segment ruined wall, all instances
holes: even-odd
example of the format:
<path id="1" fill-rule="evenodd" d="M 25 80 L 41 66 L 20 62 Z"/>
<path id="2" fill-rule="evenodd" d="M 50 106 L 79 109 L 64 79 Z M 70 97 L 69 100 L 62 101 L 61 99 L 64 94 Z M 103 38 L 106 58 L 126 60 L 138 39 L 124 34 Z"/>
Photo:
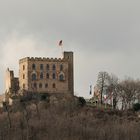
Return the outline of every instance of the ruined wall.
<path id="1" fill-rule="evenodd" d="M 17 93 L 17 92 L 19 89 L 19 79 L 15 77 L 14 76 L 14 72 L 10 70 L 9 71 L 9 67 L 6 72 L 6 76 L 5 81 L 6 81 L 5 85 L 6 87 L 4 88 L 6 88 L 5 92 L 7 93 L 11 93 L 9 94 L 13 93 Z"/>

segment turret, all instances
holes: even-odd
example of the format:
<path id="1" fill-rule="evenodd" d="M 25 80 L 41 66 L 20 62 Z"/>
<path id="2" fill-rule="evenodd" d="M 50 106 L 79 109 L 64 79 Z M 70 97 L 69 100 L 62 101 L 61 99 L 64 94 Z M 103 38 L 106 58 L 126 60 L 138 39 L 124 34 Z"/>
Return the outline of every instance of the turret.
<path id="1" fill-rule="evenodd" d="M 73 61 L 73 52 L 64 52 L 64 59 L 67 59 L 68 63 L 68 87 L 71 94 L 74 94 L 74 79 L 73 68 L 74 70 Z"/>

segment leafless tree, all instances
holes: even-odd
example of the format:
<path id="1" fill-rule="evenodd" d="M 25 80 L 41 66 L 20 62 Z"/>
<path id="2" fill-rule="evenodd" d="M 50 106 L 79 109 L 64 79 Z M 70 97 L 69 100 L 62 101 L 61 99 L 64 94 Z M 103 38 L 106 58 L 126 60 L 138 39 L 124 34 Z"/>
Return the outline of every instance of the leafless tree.
<path id="1" fill-rule="evenodd" d="M 11 129 L 12 125 L 10 115 L 10 114 L 7 103 L 5 102 L 3 102 L 3 106 L 4 106 L 7 113 L 8 118 L 9 122 L 9 126 Z"/>
<path id="2" fill-rule="evenodd" d="M 109 74 L 107 72 L 103 71 L 104 72 L 100 72 L 98 73 L 97 86 L 99 88 L 101 97 L 101 105 L 103 102 L 103 94 L 104 90 L 108 87 L 109 81 L 110 77 L 109 79 Z"/>
<path id="3" fill-rule="evenodd" d="M 108 92 L 110 92 L 112 94 L 113 102 L 113 109 L 117 109 L 116 108 L 119 98 L 118 85 L 118 81 L 119 81 L 117 76 L 113 74 L 112 73 L 109 77 L 109 81 Z"/>
<path id="4" fill-rule="evenodd" d="M 130 78 L 128 78 L 124 80 L 119 83 L 120 97 L 122 100 L 122 109 L 126 109 L 131 108 L 132 104 L 138 99 L 138 96 L 140 92 L 140 82 L 138 80 L 134 80 Z"/>

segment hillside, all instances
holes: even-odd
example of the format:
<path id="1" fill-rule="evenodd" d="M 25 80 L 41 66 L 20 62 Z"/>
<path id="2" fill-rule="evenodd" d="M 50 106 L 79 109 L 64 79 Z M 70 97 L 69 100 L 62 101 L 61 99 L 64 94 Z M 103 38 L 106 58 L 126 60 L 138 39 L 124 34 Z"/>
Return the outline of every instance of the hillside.
<path id="1" fill-rule="evenodd" d="M 81 106 L 77 97 L 69 96 L 60 96 L 54 95 L 56 96 L 50 96 L 49 99 L 44 98 L 43 100 L 39 100 L 21 101 L 17 104 L 13 105 L 12 107 L 8 107 L 9 115 L 9 120 L 8 118 L 8 114 L 5 107 L 5 110 L 1 110 L 0 119 L 0 140 L 140 140 L 140 120 L 137 116 L 135 112 L 131 111 L 122 112 L 122 111 L 105 110 L 91 107 L 87 106 Z M 11 123 L 11 127 L 10 125 L 9 121 Z"/>

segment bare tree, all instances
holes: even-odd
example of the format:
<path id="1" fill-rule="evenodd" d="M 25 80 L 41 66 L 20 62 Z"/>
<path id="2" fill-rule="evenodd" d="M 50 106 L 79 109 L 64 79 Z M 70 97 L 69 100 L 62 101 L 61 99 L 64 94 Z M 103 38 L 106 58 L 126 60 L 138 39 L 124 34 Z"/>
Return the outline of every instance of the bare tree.
<path id="1" fill-rule="evenodd" d="M 140 104 L 140 80 L 137 80 L 137 85 L 139 89 L 137 92 L 136 96 L 138 104 L 139 102 Z"/>
<path id="2" fill-rule="evenodd" d="M 113 109 L 117 109 L 116 108 L 119 98 L 118 85 L 118 81 L 119 81 L 117 76 L 113 74 L 112 73 L 109 77 L 109 81 L 108 92 L 110 92 L 112 94 L 113 102 Z"/>
<path id="3" fill-rule="evenodd" d="M 122 109 L 126 109 L 131 108 L 133 103 L 138 99 L 138 96 L 140 92 L 140 82 L 136 80 L 130 79 L 132 78 L 128 78 L 124 80 L 119 83 L 119 88 L 121 89 L 118 89 L 122 92 L 120 92 L 120 96 L 122 100 Z"/>
<path id="4" fill-rule="evenodd" d="M 5 102 L 3 102 L 3 106 L 4 106 L 7 113 L 8 118 L 9 122 L 9 126 L 11 129 L 12 125 L 10 115 L 10 114 L 7 103 Z"/>
<path id="5" fill-rule="evenodd" d="M 33 102 L 36 107 L 37 114 L 39 121 L 40 119 L 40 114 L 38 106 L 38 102 L 40 101 L 34 100 Z"/>
<path id="6" fill-rule="evenodd" d="M 101 99 L 101 105 L 103 102 L 103 93 L 106 89 L 108 87 L 109 81 L 110 77 L 109 79 L 109 74 L 108 73 L 104 71 L 105 72 L 99 72 L 97 82 L 97 86 L 100 91 Z"/>

